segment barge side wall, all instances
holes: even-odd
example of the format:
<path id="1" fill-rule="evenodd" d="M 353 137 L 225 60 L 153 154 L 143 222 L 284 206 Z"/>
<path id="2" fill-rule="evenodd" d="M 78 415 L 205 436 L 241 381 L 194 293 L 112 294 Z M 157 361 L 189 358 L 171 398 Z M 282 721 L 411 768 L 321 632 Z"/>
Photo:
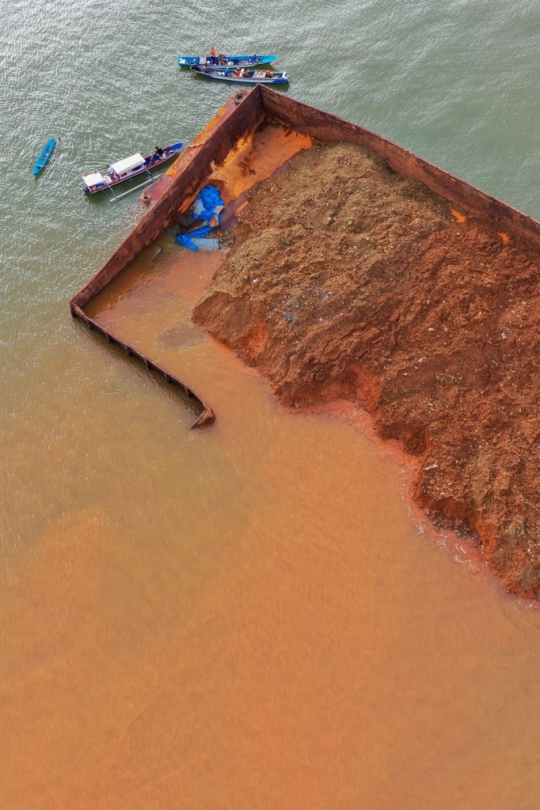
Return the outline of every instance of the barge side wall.
<path id="1" fill-rule="evenodd" d="M 338 117 L 278 93 L 267 87 L 260 87 L 267 115 L 281 125 L 309 135 L 322 142 L 329 143 L 343 141 L 354 143 L 370 149 L 385 160 L 391 169 L 401 174 L 421 181 L 433 191 L 455 205 L 470 213 L 481 215 L 497 221 L 503 230 L 508 230 L 523 237 L 540 247 L 540 223 L 506 204 L 377 134 Z"/>
<path id="2" fill-rule="evenodd" d="M 357 144 L 372 150 L 386 161 L 391 169 L 403 175 L 420 180 L 433 191 L 464 210 L 496 220 L 502 228 L 521 236 L 540 246 L 540 223 L 484 192 L 371 131 L 291 98 L 268 87 L 258 86 L 248 93 L 244 93 L 240 105 L 234 101 L 240 94 L 233 96 L 178 158 L 170 171 L 175 176 L 171 184 L 106 263 L 84 288 L 71 299 L 72 314 L 85 319 L 84 306 L 96 295 L 189 207 L 206 179 L 211 173 L 213 164 L 221 163 L 240 138 L 261 125 L 265 117 L 285 127 L 308 135 L 321 142 L 328 143 L 343 141 Z"/>
<path id="3" fill-rule="evenodd" d="M 189 208 L 207 177 L 212 173 L 212 165 L 221 163 L 242 136 L 251 130 L 255 130 L 265 118 L 260 92 L 246 94 L 240 106 L 230 99 L 196 138 L 177 159 L 169 171 L 174 173 L 174 179 L 169 187 L 141 220 L 113 255 L 85 287 L 71 299 L 71 313 L 86 320 L 83 307 L 100 292 L 135 258 L 185 211 Z"/>

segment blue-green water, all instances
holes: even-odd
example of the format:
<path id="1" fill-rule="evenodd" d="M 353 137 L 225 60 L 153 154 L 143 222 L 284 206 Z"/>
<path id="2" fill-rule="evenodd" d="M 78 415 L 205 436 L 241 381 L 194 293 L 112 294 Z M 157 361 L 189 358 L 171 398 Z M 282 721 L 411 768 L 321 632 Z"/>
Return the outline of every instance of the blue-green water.
<path id="1" fill-rule="evenodd" d="M 401 498 L 400 476 L 363 436 L 345 424 L 281 414 L 264 385 L 207 341 L 191 354 L 213 382 L 203 396 L 219 413 L 216 427 L 198 435 L 187 430 L 193 417 L 164 386 L 102 344 L 70 319 L 68 302 L 114 251 L 145 211 L 136 193 L 115 204 L 83 197 L 79 174 L 141 150 L 194 137 L 228 97 L 232 88 L 195 79 L 177 68 L 177 54 L 208 51 L 274 52 L 291 77 L 290 95 L 378 132 L 535 218 L 540 216 L 538 173 L 540 9 L 532 0 L 451 0 L 443 5 L 432 0 L 239 3 L 77 0 L 2 0 L 0 101 L 1 239 L 0 538 L 0 806 L 8 808 L 184 807 L 469 808 L 496 810 L 537 807 L 539 772 L 535 754 L 540 740 L 538 618 L 496 592 L 494 585 L 425 541 Z M 33 159 L 52 135 L 62 137 L 62 147 L 38 179 L 31 174 Z"/>
<path id="2" fill-rule="evenodd" d="M 279 66 L 290 70 L 292 96 L 369 127 L 533 216 L 540 216 L 537 188 L 537 135 L 540 119 L 537 98 L 540 14 L 535 4 L 454 0 L 443 5 L 423 0 L 398 5 L 383 1 L 359 3 L 342 0 L 329 6 L 280 1 L 255 8 L 244 4 L 195 4 L 66 2 L 3 3 L 1 157 L 3 184 L 0 215 L 5 270 L 2 276 L 2 343 L 8 347 L 6 362 L 19 361 L 18 346 L 33 331 L 38 339 L 57 334 L 67 299 L 95 270 L 131 228 L 140 211 L 131 198 L 113 208 L 105 204 L 91 205 L 80 193 L 79 173 L 159 143 L 192 138 L 222 103 L 230 89 L 195 80 L 175 66 L 178 51 L 206 51 L 211 43 L 235 51 L 267 50 L 279 53 Z M 26 169 L 50 135 L 61 136 L 65 146 L 46 173 L 35 180 Z"/>

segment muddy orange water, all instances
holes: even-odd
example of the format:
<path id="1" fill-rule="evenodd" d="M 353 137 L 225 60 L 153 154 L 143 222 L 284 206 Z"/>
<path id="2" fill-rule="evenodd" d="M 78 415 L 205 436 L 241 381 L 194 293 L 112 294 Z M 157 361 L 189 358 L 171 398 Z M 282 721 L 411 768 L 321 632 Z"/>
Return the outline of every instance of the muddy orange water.
<path id="1" fill-rule="evenodd" d="M 6 511 L 29 540 L 5 558 L 0 599 L 0 808 L 19 810 L 177 810 L 181 808 L 311 808 L 380 810 L 537 808 L 540 792 L 538 703 L 540 698 L 540 617 L 537 611 L 501 593 L 461 541 L 435 533 L 407 503 L 407 470 L 365 430 L 333 415 L 287 413 L 275 404 L 264 381 L 189 322 L 189 312 L 223 254 L 181 254 L 167 233 L 94 303 L 90 314 L 185 379 L 217 411 L 217 423 L 209 429 L 189 431 L 193 416 L 180 393 L 86 330 L 81 344 L 95 388 L 73 384 L 63 435 L 36 434 L 34 459 L 13 461 Z M 19 421 L 29 430 L 40 404 L 29 402 Z M 28 490 L 29 470 L 42 477 L 42 492 Z M 62 476 L 47 461 L 50 444 L 63 465 Z M 71 371 L 58 360 L 56 384 L 63 386 Z M 95 423 L 110 441 L 96 443 Z M 73 488 L 64 484 L 72 469 Z"/>

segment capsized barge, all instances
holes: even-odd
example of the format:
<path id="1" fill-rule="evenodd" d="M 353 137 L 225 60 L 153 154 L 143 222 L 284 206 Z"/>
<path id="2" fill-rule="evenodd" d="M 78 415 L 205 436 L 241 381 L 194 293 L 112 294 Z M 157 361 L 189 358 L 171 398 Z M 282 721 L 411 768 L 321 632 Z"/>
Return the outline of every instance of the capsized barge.
<path id="1" fill-rule="evenodd" d="M 368 148 L 381 157 L 392 171 L 423 182 L 427 187 L 463 211 L 496 220 L 499 226 L 540 246 L 540 224 L 509 206 L 424 160 L 392 142 L 362 127 L 273 91 L 269 87 L 258 86 L 251 91 L 241 91 L 232 96 L 160 180 L 144 196 L 150 207 L 146 214 L 114 254 L 87 285 L 73 297 L 70 304 L 72 315 L 81 319 L 91 328 L 99 329 L 110 340 L 122 346 L 127 353 L 139 357 L 146 366 L 163 374 L 168 381 L 178 384 L 189 396 L 197 397 L 187 382 L 181 381 L 175 373 L 124 340 L 112 330 L 100 325 L 86 310 L 90 303 L 139 256 L 141 252 L 177 221 L 190 208 L 199 192 L 231 158 L 241 143 L 268 126 L 279 127 L 287 134 L 293 133 L 306 144 L 348 142 Z M 200 414 L 193 426 L 211 424 L 215 418 L 214 410 L 200 401 Z"/>

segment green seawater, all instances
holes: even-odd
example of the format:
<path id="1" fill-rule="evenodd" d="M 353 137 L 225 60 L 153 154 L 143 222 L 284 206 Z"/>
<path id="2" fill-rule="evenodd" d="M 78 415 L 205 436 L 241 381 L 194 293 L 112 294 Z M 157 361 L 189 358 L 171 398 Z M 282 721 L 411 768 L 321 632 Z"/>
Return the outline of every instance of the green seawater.
<path id="1" fill-rule="evenodd" d="M 540 115 L 537 94 L 539 67 L 540 13 L 534 2 L 508 3 L 497 0 L 453 0 L 444 4 L 421 0 L 398 4 L 381 0 L 369 2 L 297 3 L 284 0 L 253 6 L 240 3 L 77 2 L 4 2 L 2 6 L 1 169 L 0 227 L 2 251 L 0 334 L 3 350 L 3 398 L 20 395 L 21 364 L 51 351 L 58 340 L 71 340 L 74 332 L 65 325 L 66 302 L 121 242 L 141 213 L 133 196 L 114 206 L 85 199 L 80 191 L 80 173 L 160 143 L 193 138 L 228 96 L 231 88 L 195 80 L 176 66 L 177 53 L 206 51 L 213 42 L 220 49 L 245 52 L 258 51 L 279 53 L 278 65 L 291 73 L 290 95 L 370 128 L 530 215 L 540 216 L 537 158 Z M 44 174 L 35 179 L 29 171 L 33 159 L 50 136 L 61 136 L 64 145 Z"/>

